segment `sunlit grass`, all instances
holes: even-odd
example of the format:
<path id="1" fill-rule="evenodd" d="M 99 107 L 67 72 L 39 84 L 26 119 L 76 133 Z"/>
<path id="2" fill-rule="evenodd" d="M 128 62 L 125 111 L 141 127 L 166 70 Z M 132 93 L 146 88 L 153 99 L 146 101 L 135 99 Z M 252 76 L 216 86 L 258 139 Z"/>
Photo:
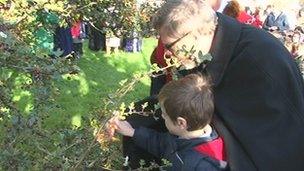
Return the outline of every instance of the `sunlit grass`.
<path id="1" fill-rule="evenodd" d="M 81 117 L 87 114 L 93 110 L 100 107 L 102 98 L 113 92 L 120 87 L 119 82 L 125 79 L 131 79 L 134 73 L 141 72 L 145 72 L 149 70 L 149 59 L 154 47 L 156 46 L 156 40 L 151 38 L 144 40 L 144 45 L 142 53 L 128 53 L 121 51 L 115 54 L 107 54 L 101 51 L 97 52 L 94 52 L 88 49 L 86 43 L 84 46 L 84 56 L 80 59 L 78 64 L 81 69 L 80 73 L 73 75 L 65 75 L 63 80 L 55 83 L 59 88 L 59 95 L 56 99 L 57 107 L 51 110 L 51 117 L 46 122 L 46 127 L 53 128 L 57 128 L 63 126 L 81 126 Z M 124 99 L 127 103 L 138 100 L 149 95 L 150 83 L 150 78 L 145 77 L 135 86 L 133 91 L 126 95 Z"/>
<path id="2" fill-rule="evenodd" d="M 142 52 L 134 53 L 129 53 L 121 51 L 114 54 L 107 54 L 102 51 L 95 52 L 88 49 L 87 43 L 84 44 L 84 56 L 78 61 L 78 65 L 81 69 L 79 73 L 71 75 L 71 74 L 64 75 L 60 81 L 55 82 L 56 87 L 58 87 L 58 95 L 55 99 L 55 107 L 50 108 L 50 117 L 44 122 L 45 128 L 60 128 L 74 126 L 81 127 L 81 117 L 93 111 L 93 109 L 100 108 L 102 98 L 106 97 L 120 87 L 119 82 L 126 79 L 132 79 L 133 73 L 145 72 L 149 70 L 150 62 L 150 56 L 157 42 L 155 38 L 149 38 L 143 40 L 143 48 Z M 30 81 L 29 76 L 19 75 L 15 83 L 15 88 L 13 91 L 13 100 L 20 111 L 26 115 L 30 114 L 33 108 L 33 97 L 29 91 L 25 91 L 20 85 L 20 82 Z M 127 103 L 141 99 L 149 95 L 150 83 L 150 78 L 145 77 L 134 87 L 134 91 L 131 92 L 124 97 L 124 101 Z"/>

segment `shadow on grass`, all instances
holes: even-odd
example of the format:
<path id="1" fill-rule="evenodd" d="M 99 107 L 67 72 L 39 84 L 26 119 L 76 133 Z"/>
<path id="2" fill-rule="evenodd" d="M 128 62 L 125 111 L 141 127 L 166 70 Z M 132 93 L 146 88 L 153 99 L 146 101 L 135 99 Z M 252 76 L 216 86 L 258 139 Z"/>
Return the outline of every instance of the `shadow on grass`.
<path id="1" fill-rule="evenodd" d="M 146 72 L 149 67 L 149 57 L 154 47 L 153 42 L 152 45 L 144 49 L 142 53 L 128 53 L 120 52 L 116 54 L 106 54 L 103 52 L 94 52 L 88 49 L 87 48 L 87 44 L 84 45 L 84 56 L 78 61 L 81 71 L 75 75 L 65 75 L 61 81 L 56 83 L 60 93 L 56 101 L 57 105 L 57 108 L 53 109 L 51 116 L 46 123 L 46 127 L 53 128 L 62 128 L 71 126 L 71 124 L 79 127 L 82 123 L 82 116 L 87 115 L 95 109 L 102 107 L 101 99 L 106 97 L 111 93 L 112 93 L 120 87 L 119 82 L 125 79 L 131 79 L 133 74 L 137 72 Z M 128 103 L 141 99 L 149 95 L 150 80 L 147 77 L 143 79 L 135 86 L 133 91 L 126 95 L 123 99 Z"/>

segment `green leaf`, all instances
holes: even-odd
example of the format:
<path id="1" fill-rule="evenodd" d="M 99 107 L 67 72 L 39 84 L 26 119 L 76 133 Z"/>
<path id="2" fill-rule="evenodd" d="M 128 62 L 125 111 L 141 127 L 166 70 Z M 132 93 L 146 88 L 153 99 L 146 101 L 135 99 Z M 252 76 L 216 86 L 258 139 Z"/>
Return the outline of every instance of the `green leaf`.
<path id="1" fill-rule="evenodd" d="M 0 0 L 0 3 L 5 4 L 7 0 Z"/>
<path id="2" fill-rule="evenodd" d="M 18 124 L 20 120 L 21 119 L 17 116 L 13 115 L 11 119 L 13 125 L 18 125 Z"/>
<path id="3" fill-rule="evenodd" d="M 131 111 L 135 109 L 135 103 L 133 101 L 129 106 L 129 110 Z"/>
<path id="4" fill-rule="evenodd" d="M 126 110 L 126 106 L 124 102 L 120 105 L 120 107 L 119 108 L 121 112 L 122 110 L 122 112 Z"/>
<path id="5" fill-rule="evenodd" d="M 198 60 L 197 58 L 198 61 L 196 62 L 201 63 L 207 61 L 211 61 L 213 58 L 211 54 L 209 53 L 208 53 L 204 55 L 200 50 L 198 54 Z"/>
<path id="6" fill-rule="evenodd" d="M 28 126 L 31 127 L 32 127 L 37 120 L 37 117 L 33 116 L 29 118 L 31 119 L 28 120 Z"/>
<path id="7" fill-rule="evenodd" d="M 158 103 L 156 104 L 154 104 L 154 110 L 160 109 L 160 104 Z"/>
<path id="8" fill-rule="evenodd" d="M 57 50 L 52 52 L 56 57 L 60 57 L 63 53 L 65 51 L 58 49 Z"/>
<path id="9" fill-rule="evenodd" d="M 144 102 L 146 103 L 142 104 L 142 110 L 143 110 L 148 106 L 148 102 Z"/>

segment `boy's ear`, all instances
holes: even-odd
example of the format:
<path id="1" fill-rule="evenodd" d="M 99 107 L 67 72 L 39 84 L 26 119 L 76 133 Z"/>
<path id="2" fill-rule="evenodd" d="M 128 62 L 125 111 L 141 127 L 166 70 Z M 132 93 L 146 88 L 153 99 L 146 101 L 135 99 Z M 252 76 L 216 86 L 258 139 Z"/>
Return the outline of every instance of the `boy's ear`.
<path id="1" fill-rule="evenodd" d="M 182 117 L 178 117 L 177 120 L 177 122 L 176 122 L 178 126 L 182 129 L 187 130 L 187 128 L 188 128 L 186 119 L 185 119 Z"/>

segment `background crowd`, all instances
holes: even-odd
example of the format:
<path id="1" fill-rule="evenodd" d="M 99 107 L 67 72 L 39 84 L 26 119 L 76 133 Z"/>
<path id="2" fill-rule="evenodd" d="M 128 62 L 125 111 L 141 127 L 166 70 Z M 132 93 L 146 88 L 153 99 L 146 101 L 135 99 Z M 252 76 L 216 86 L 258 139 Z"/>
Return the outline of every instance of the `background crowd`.
<path id="1" fill-rule="evenodd" d="M 302 5 L 298 4 L 293 4 L 289 6 L 283 6 L 279 4 L 271 4 L 263 5 L 255 3 L 251 4 L 251 6 L 247 6 L 243 1 L 232 0 L 227 2 L 223 9 L 222 13 L 231 17 L 236 18 L 239 22 L 251 25 L 258 28 L 263 29 L 267 31 L 272 34 L 280 40 L 286 47 L 299 64 L 300 69 L 303 71 L 303 60 L 302 56 L 304 52 L 303 41 L 303 35 L 304 33 L 303 28 L 304 24 L 303 19 L 303 13 L 304 9 Z"/>
<path id="2" fill-rule="evenodd" d="M 300 69 L 303 71 L 303 60 L 302 56 L 304 52 L 303 41 L 303 35 L 304 33 L 303 28 L 304 24 L 303 19 L 303 6 L 298 4 L 288 7 L 288 6 L 283 10 L 282 6 L 270 4 L 266 5 L 255 4 L 251 6 L 247 6 L 240 2 L 236 0 L 232 0 L 227 2 L 222 12 L 227 15 L 235 18 L 242 23 L 248 24 L 258 28 L 263 29 L 267 31 L 272 34 L 280 40 L 286 47 L 299 64 Z"/>
<path id="3" fill-rule="evenodd" d="M 223 1 L 221 7 L 218 11 L 226 15 L 236 19 L 240 22 L 246 24 L 251 25 L 257 28 L 265 30 L 277 37 L 287 48 L 298 63 L 301 70 L 304 72 L 303 63 L 304 45 L 304 33 L 303 29 L 304 23 L 304 15 L 303 17 L 304 8 L 299 2 L 284 9 L 281 4 L 266 3 L 248 3 L 241 0 L 233 0 L 231 1 Z M 55 31 L 54 51 L 63 50 L 62 56 L 72 53 L 77 57 L 82 56 L 82 43 L 85 38 L 89 38 L 89 48 L 92 50 L 97 51 L 101 50 L 109 52 L 116 52 L 119 48 L 128 52 L 137 52 L 141 51 L 142 42 L 141 35 L 135 31 L 128 37 L 124 37 L 120 38 L 115 36 L 107 36 L 105 31 L 106 23 L 93 24 L 84 22 L 81 19 L 72 23 L 70 28 L 61 29 L 59 28 Z M 163 60 L 158 63 L 164 64 Z M 68 29 L 66 33 L 63 32 Z"/>

